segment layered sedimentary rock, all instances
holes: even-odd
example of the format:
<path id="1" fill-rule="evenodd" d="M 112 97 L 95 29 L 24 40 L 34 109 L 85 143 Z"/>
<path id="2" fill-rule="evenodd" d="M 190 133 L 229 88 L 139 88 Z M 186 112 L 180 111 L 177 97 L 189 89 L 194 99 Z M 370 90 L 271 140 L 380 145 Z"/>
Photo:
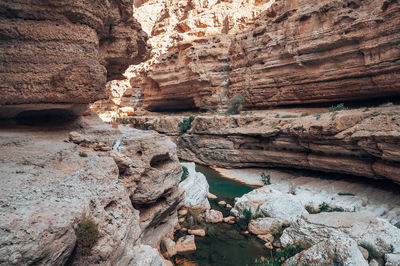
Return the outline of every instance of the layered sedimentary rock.
<path id="1" fill-rule="evenodd" d="M 153 71 L 147 74 L 147 83 L 143 90 L 143 106 L 145 109 L 158 111 L 188 109 L 199 107 L 203 104 L 208 105 L 217 105 L 226 102 L 228 92 L 229 76 L 230 68 L 228 62 L 228 55 L 229 39 L 214 36 L 212 46 L 206 39 L 204 44 L 198 44 L 195 49 L 190 43 L 181 45 L 176 51 L 170 53 L 160 58 L 160 64 L 153 65 Z M 203 40 L 197 41 L 202 42 Z"/>
<path id="2" fill-rule="evenodd" d="M 91 251 L 91 255 L 79 260 L 92 265 L 126 265 L 135 260 L 134 246 L 138 244 L 147 244 L 155 247 L 163 237 L 171 232 L 177 223 L 176 211 L 182 199 L 182 193 L 177 189 L 182 171 L 175 150 L 175 145 L 166 137 L 153 133 L 124 128 L 116 130 L 107 125 L 98 125 L 90 127 L 84 124 L 85 128 L 69 133 L 65 131 L 49 131 L 45 133 L 39 130 L 4 129 L 0 130 L 0 144 L 2 152 L 0 156 L 1 181 L 2 185 L 0 215 L 1 219 L 0 244 L 0 264 L 11 265 L 63 265 L 68 261 L 73 264 L 73 251 L 76 245 L 77 237 L 74 230 L 79 222 L 85 217 L 91 219 L 98 225 L 99 239 Z"/>
<path id="3" fill-rule="evenodd" d="M 132 16 L 132 1 L 128 0 L 110 1 L 95 1 L 91 0 L 69 1 L 53 1 L 33 0 L 27 1 L 13 0 L 0 2 L 0 34 L 2 41 L 0 45 L 0 61 L 2 66 L 0 70 L 1 88 L 0 104 L 63 103 L 87 103 L 109 97 L 104 85 L 107 80 L 121 79 L 124 71 L 130 65 L 144 60 L 150 51 L 146 43 L 148 37 L 141 29 L 140 25 Z"/>
<path id="4" fill-rule="evenodd" d="M 270 106 L 372 99 L 400 95 L 400 49 L 400 4 L 396 1 L 381 1 L 377 0 L 359 1 L 350 0 L 296 1 L 280 1 L 275 2 L 259 19 L 248 31 L 234 35 L 222 35 L 204 39 L 201 44 L 191 43 L 192 47 L 183 51 L 173 51 L 165 55 L 160 63 L 155 65 L 146 75 L 154 80 L 153 86 L 144 88 L 144 107 L 150 110 L 172 109 L 171 100 L 175 94 L 175 109 L 194 109 L 200 107 L 200 102 L 224 106 L 228 98 L 239 94 L 244 97 L 246 108 L 264 108 Z M 208 70 L 212 74 L 206 81 L 203 72 Z M 223 94 L 215 92 L 215 87 L 224 87 Z M 192 66 L 195 55 L 199 55 L 199 60 Z M 171 70 L 175 71 L 180 75 L 166 74 Z"/>
<path id="5" fill-rule="evenodd" d="M 230 77 L 230 95 L 243 94 L 247 107 L 262 107 L 279 105 L 356 100 L 400 95 L 400 4 L 396 1 L 370 0 L 366 1 L 342 0 L 333 1 L 329 0 L 317 1 L 304 0 L 300 1 L 277 1 L 271 9 L 264 15 L 265 22 L 261 22 L 250 32 L 235 36 L 230 49 L 230 63 L 232 70 Z"/>
<path id="6" fill-rule="evenodd" d="M 134 106 L 141 108 L 145 90 L 149 98 L 148 103 L 157 98 L 158 90 L 151 90 L 155 85 L 146 76 L 152 65 L 168 63 L 168 57 L 164 58 L 165 54 L 187 48 L 187 44 L 192 45 L 200 44 L 201 48 L 211 50 L 212 57 L 223 52 L 226 61 L 229 48 L 224 46 L 223 51 L 216 52 L 214 48 L 221 47 L 221 44 L 203 45 L 204 38 L 222 33 L 231 34 L 237 33 L 243 30 L 249 25 L 253 24 L 260 14 L 272 4 L 273 0 L 232 0 L 228 1 L 172 0 L 151 0 L 147 1 L 134 1 L 134 16 L 149 36 L 149 42 L 152 47 L 152 54 L 148 60 L 139 65 L 131 66 L 125 74 L 129 78 L 123 81 L 109 84 L 109 89 L 112 93 L 110 100 L 97 102 L 92 108 L 98 112 L 110 111 L 114 107 Z M 220 102 L 221 90 L 225 91 L 223 85 L 216 89 L 216 79 L 228 81 L 226 77 L 218 77 L 219 73 L 211 73 L 213 82 L 208 81 L 209 76 L 200 73 L 201 79 L 194 82 L 194 87 L 190 90 L 192 96 L 196 96 L 196 90 L 205 86 L 217 95 L 211 95 L 211 92 L 204 89 L 208 97 L 212 97 L 207 102 L 214 104 Z M 178 71 L 179 74 L 194 71 L 197 76 L 199 71 L 195 65 L 185 68 L 188 61 L 197 59 L 198 55 L 188 54 L 188 59 L 182 62 L 175 68 L 170 64 L 165 71 Z M 193 101 L 186 102 L 177 94 L 178 100 L 172 101 L 172 97 L 167 97 L 168 104 L 165 109 L 171 109 L 175 103 L 175 108 L 191 108 Z M 201 57 L 196 64 L 205 70 L 211 68 L 210 72 L 217 68 L 216 63 L 209 59 L 204 62 Z M 170 79 L 178 79 L 168 84 L 172 86 L 174 82 L 180 86 L 175 92 L 188 88 L 188 84 L 180 84 L 179 79 L 190 78 L 189 74 L 184 74 L 185 77 L 170 74 Z M 216 43 L 228 41 L 226 37 L 216 41 Z M 204 56 L 208 52 L 204 52 L 200 57 Z M 119 113 L 125 113 L 120 108 Z M 203 62 L 208 66 L 202 67 Z M 183 99 L 188 98 L 184 94 Z M 185 90 L 180 93 L 185 94 Z M 175 59 L 172 60 L 177 63 Z"/>
<path id="7" fill-rule="evenodd" d="M 316 113 L 312 115 L 306 113 L 270 112 L 261 112 L 244 116 L 197 116 L 192 123 L 191 128 L 187 133 L 179 136 L 178 125 L 185 117 L 146 116 L 142 117 L 132 117 L 131 121 L 134 125 L 156 130 L 161 133 L 172 135 L 178 146 L 178 153 L 180 158 L 208 165 L 217 165 L 221 167 L 289 167 L 355 175 L 372 178 L 385 178 L 398 182 L 400 174 L 399 161 L 400 120 L 399 105 L 388 107 L 381 107 L 366 109 L 343 110 L 338 112 L 330 112 Z"/>

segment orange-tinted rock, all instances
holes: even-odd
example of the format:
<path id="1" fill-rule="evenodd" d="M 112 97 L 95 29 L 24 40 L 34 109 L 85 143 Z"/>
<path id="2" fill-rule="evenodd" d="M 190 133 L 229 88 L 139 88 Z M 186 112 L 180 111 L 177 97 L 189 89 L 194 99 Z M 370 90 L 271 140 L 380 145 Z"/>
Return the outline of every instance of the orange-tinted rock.
<path id="1" fill-rule="evenodd" d="M 146 44 L 147 38 L 140 26 L 132 16 L 132 0 L 104 1 L 82 0 L 50 1 L 32 0 L 26 1 L 12 0 L 0 2 L 0 33 L 2 41 L 0 45 L 0 61 L 2 66 L 0 69 L 1 89 L 0 104 L 71 103 L 87 103 L 109 97 L 104 87 L 107 80 L 120 79 L 128 65 L 140 62 L 148 55 L 149 49 Z"/>
<path id="2" fill-rule="evenodd" d="M 241 94 L 245 99 L 246 107 L 264 107 L 268 106 L 322 102 L 343 101 L 377 98 L 400 95 L 400 65 L 398 61 L 400 57 L 400 4 L 396 1 L 383 1 L 377 0 L 359 1 L 347 0 L 343 1 L 335 0 L 312 1 L 308 0 L 294 1 L 276 1 L 277 14 L 272 17 L 262 17 L 257 27 L 246 33 L 236 35 L 230 48 L 230 63 L 231 69 L 229 95 Z"/>
<path id="3" fill-rule="evenodd" d="M 219 35 L 202 39 L 200 44 L 192 41 L 182 49 L 177 44 L 175 50 L 171 48 L 147 74 L 153 83 L 144 89 L 144 107 L 150 110 L 175 110 L 200 108 L 201 104 L 225 106 L 229 97 L 240 94 L 244 97 L 246 108 L 263 108 L 271 106 L 316 103 L 339 102 L 400 96 L 400 14 L 400 3 L 393 1 L 371 0 L 365 1 L 343 0 L 324 0 L 320 1 L 302 0 L 276 0 L 274 4 L 245 32 L 234 35 Z"/>

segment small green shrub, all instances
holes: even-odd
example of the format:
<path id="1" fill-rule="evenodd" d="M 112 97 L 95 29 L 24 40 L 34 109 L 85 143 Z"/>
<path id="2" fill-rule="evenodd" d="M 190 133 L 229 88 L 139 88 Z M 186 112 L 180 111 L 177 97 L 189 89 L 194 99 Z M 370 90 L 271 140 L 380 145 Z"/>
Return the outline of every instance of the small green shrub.
<path id="1" fill-rule="evenodd" d="M 301 117 L 305 117 L 311 115 L 309 113 L 305 112 L 306 113 L 302 113 L 301 116 Z"/>
<path id="2" fill-rule="evenodd" d="M 189 172 L 187 168 L 188 167 L 182 166 L 182 171 L 183 171 L 182 173 L 180 182 L 184 181 L 187 177 L 189 174 Z"/>
<path id="3" fill-rule="evenodd" d="M 206 110 L 208 112 L 214 113 L 218 110 L 218 106 L 210 106 L 203 103 L 200 103 L 200 109 L 202 110 Z"/>
<path id="4" fill-rule="evenodd" d="M 275 118 L 280 118 L 280 116 L 281 115 L 277 114 L 276 113 Z"/>
<path id="5" fill-rule="evenodd" d="M 147 129 L 146 125 L 142 124 L 143 125 L 134 125 L 135 130 L 136 129 L 143 130 L 147 130 Z"/>
<path id="6" fill-rule="evenodd" d="M 186 133 L 191 127 L 191 123 L 192 123 L 195 117 L 191 115 L 188 119 L 184 119 L 183 121 L 178 124 L 179 132 L 182 134 Z"/>
<path id="7" fill-rule="evenodd" d="M 261 178 L 264 185 L 269 185 L 271 184 L 270 175 L 271 174 L 267 174 L 264 172 L 261 173 Z"/>
<path id="8" fill-rule="evenodd" d="M 322 114 L 323 113 L 317 112 L 319 113 L 314 114 L 314 118 L 315 116 L 317 121 L 318 120 L 321 118 Z"/>
<path id="9" fill-rule="evenodd" d="M 365 112 L 369 111 L 369 108 L 367 107 L 366 106 L 363 110 L 363 112 Z"/>
<path id="10" fill-rule="evenodd" d="M 241 95 L 237 95 L 230 99 L 228 103 L 228 109 L 226 113 L 230 115 L 239 114 L 243 107 L 244 99 Z"/>
<path id="11" fill-rule="evenodd" d="M 87 153 L 82 151 L 80 153 L 79 151 L 79 156 L 82 157 L 88 157 Z"/>
<path id="12" fill-rule="evenodd" d="M 395 228 L 396 226 L 399 230 L 400 228 L 400 223 L 399 221 L 396 225 L 395 223 Z"/>
<path id="13" fill-rule="evenodd" d="M 26 172 L 24 171 L 22 171 L 18 170 L 17 169 L 16 174 L 22 174 Z"/>
<path id="14" fill-rule="evenodd" d="M 343 208 L 339 207 L 333 207 L 329 206 L 326 202 L 323 202 L 323 203 L 319 205 L 319 211 L 322 212 L 344 212 L 345 210 Z"/>
<path id="15" fill-rule="evenodd" d="M 253 216 L 253 214 L 251 210 L 252 209 L 248 209 L 246 207 L 243 211 L 244 220 L 246 223 L 247 224 L 249 223 Z"/>
<path id="16" fill-rule="evenodd" d="M 117 120 L 119 121 L 118 122 L 121 124 L 129 124 L 129 120 L 126 118 L 121 118 Z"/>
<path id="17" fill-rule="evenodd" d="M 329 112 L 336 112 L 347 109 L 344 104 L 345 103 L 342 103 L 338 104 L 336 106 L 332 106 L 329 110 Z"/>
<path id="18" fill-rule="evenodd" d="M 325 202 L 323 202 L 323 203 L 319 205 L 319 208 L 320 212 L 328 212 L 329 208 L 330 209 L 329 205 Z"/>
<path id="19" fill-rule="evenodd" d="M 91 249 L 95 246 L 99 239 L 100 235 L 97 224 L 91 219 L 84 217 L 79 223 L 76 229 L 75 228 L 75 233 L 77 240 L 77 255 L 78 257 L 85 256 L 89 256 L 91 253 Z"/>
<path id="20" fill-rule="evenodd" d="M 295 118 L 298 116 L 294 115 L 283 115 L 282 118 Z"/>
<path id="21" fill-rule="evenodd" d="M 246 112 L 241 112 L 240 115 L 243 116 L 251 116 L 255 114 L 253 112 L 245 111 Z"/>
<path id="22" fill-rule="evenodd" d="M 259 259 L 256 259 L 255 264 L 257 266 L 278 266 L 283 264 L 288 258 L 292 257 L 302 251 L 307 249 L 311 247 L 311 243 L 307 242 L 300 242 L 293 244 L 281 249 L 281 251 L 280 252 L 276 252 L 272 258 L 268 258 L 263 260 Z"/>

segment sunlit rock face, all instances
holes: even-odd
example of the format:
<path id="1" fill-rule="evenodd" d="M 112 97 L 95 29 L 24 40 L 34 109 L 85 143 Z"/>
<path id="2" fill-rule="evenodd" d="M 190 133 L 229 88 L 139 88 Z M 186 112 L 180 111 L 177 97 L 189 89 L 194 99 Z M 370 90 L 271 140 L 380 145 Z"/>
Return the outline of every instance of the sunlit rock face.
<path id="1" fill-rule="evenodd" d="M 107 80 L 123 78 L 122 74 L 129 65 L 140 62 L 145 59 L 149 52 L 149 48 L 146 44 L 147 36 L 141 29 L 140 25 L 132 16 L 132 0 L 108 1 L 83 0 L 75 1 L 54 1 L 32 0 L 27 1 L 13 0 L 0 2 L 0 33 L 2 41 L 0 45 L 0 61 L 2 65 L 0 75 L 2 81 L 1 88 L 0 104 L 64 103 L 87 103 L 109 97 L 104 85 Z"/>
<path id="2" fill-rule="evenodd" d="M 364 1 L 324 1 L 277 1 L 260 16 L 257 22 L 241 33 L 221 35 L 207 38 L 200 41 L 182 42 L 160 59 L 146 75 L 152 81 L 144 90 L 143 106 L 149 110 L 156 110 L 191 109 L 200 108 L 200 103 L 225 106 L 228 98 L 239 94 L 244 96 L 246 108 L 262 108 L 285 105 L 350 101 L 400 96 L 399 58 L 400 4 L 396 1 L 380 1 L 376 0 Z"/>
<path id="3" fill-rule="evenodd" d="M 98 112 L 110 111 L 112 108 L 130 106 L 141 107 L 145 105 L 147 109 L 172 109 L 173 107 L 183 109 L 192 107 L 196 100 L 187 100 L 187 95 L 183 97 L 178 94 L 189 94 L 191 99 L 197 94 L 203 94 L 198 89 L 204 86 L 212 87 L 212 91 L 215 95 L 211 96 L 209 91 L 204 90 L 212 99 L 208 99 L 208 103 L 219 103 L 221 97 L 226 98 L 226 88 L 221 82 L 225 83 L 229 80 L 225 74 L 215 78 L 211 85 L 207 85 L 208 81 L 203 81 L 208 77 L 204 75 L 196 81 L 191 91 L 185 91 L 188 87 L 183 80 L 187 79 L 190 81 L 195 78 L 188 74 L 193 67 L 189 66 L 185 70 L 185 64 L 193 59 L 193 64 L 199 64 L 201 68 L 203 63 L 207 64 L 206 68 L 211 68 L 210 72 L 214 71 L 219 72 L 220 66 L 211 60 L 209 65 L 202 60 L 196 63 L 197 53 L 189 54 L 186 50 L 183 57 L 189 57 L 173 69 L 173 63 L 163 57 L 170 52 L 175 52 L 184 49 L 188 44 L 204 43 L 204 38 L 223 33 L 232 34 L 240 32 L 253 23 L 274 1 L 264 0 L 201 1 L 197 0 L 175 0 L 171 1 L 163 0 L 151 0 L 147 1 L 137 0 L 134 4 L 134 16 L 141 25 L 143 29 L 149 36 L 149 43 L 152 47 L 152 54 L 148 60 L 139 65 L 132 66 L 125 72 L 126 80 L 119 82 L 114 82 L 108 85 L 111 95 L 110 100 L 98 101 L 92 108 Z M 163 93 L 168 103 L 163 107 L 158 103 L 156 82 L 158 82 L 158 73 L 154 77 L 148 77 L 148 72 L 154 64 L 164 65 L 165 59 L 168 66 L 160 71 L 171 72 L 176 71 L 185 75 L 179 77 L 176 83 L 178 87 L 168 96 L 169 92 Z M 212 44 L 203 46 L 202 49 L 207 49 L 213 54 L 220 54 L 221 44 L 215 46 Z M 221 60 L 226 61 L 228 49 L 224 46 L 227 39 L 223 37 L 223 48 Z M 172 99 L 178 91 L 177 100 Z M 168 78 L 174 78 L 178 75 L 172 75 Z M 168 86 L 175 86 L 172 81 Z M 146 104 L 142 102 L 146 99 Z M 125 113 L 120 109 L 120 113 Z"/>

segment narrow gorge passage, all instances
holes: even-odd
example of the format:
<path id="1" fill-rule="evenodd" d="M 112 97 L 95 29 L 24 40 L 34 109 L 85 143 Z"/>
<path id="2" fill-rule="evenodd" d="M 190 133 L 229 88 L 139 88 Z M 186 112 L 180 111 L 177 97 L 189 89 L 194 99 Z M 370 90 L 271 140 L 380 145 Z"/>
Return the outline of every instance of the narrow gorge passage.
<path id="1" fill-rule="evenodd" d="M 400 266 L 400 0 L 34 0 L 0 0 L 0 266 L 66 265 L 121 266 L 262 266 L 299 265 Z"/>

